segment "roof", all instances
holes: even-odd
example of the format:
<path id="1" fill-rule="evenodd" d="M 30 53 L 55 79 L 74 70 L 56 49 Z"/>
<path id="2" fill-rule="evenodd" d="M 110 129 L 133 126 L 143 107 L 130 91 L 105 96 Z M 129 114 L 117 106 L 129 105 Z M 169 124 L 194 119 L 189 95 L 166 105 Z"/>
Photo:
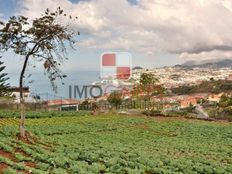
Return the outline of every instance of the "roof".
<path id="1" fill-rule="evenodd" d="M 75 105 L 81 103 L 77 100 L 75 99 L 58 99 L 56 100 L 48 100 L 48 105 L 51 106 L 66 105 Z"/>
<path id="2" fill-rule="evenodd" d="M 20 92 L 20 88 L 19 87 L 11 86 L 13 87 L 9 87 L 9 91 L 12 92 Z M 29 87 L 23 87 L 22 90 L 23 88 L 23 92 L 29 92 Z"/>
<path id="3" fill-rule="evenodd" d="M 181 101 L 181 102 L 192 101 L 197 101 L 198 98 L 197 97 L 189 96 L 187 97 L 182 100 Z"/>

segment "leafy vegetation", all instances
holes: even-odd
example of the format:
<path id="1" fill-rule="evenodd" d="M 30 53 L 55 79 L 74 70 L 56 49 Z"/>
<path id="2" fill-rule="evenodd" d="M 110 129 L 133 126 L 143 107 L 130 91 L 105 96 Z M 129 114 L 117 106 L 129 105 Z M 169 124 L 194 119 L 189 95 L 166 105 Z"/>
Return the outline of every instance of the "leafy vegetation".
<path id="1" fill-rule="evenodd" d="M 107 99 L 107 100 L 112 106 L 117 107 L 120 105 L 121 105 L 122 101 L 122 94 L 120 92 L 114 91 L 116 92 L 112 92 Z"/>
<path id="2" fill-rule="evenodd" d="M 228 95 L 223 95 L 220 100 L 219 103 L 212 103 L 206 102 L 204 103 L 205 107 L 206 108 L 208 112 L 210 117 L 218 119 L 226 119 L 230 121 L 232 121 L 232 94 L 226 94 Z"/>
<path id="3" fill-rule="evenodd" d="M 146 87 L 150 85 L 154 85 L 158 80 L 154 78 L 153 74 L 149 73 L 142 73 L 140 79 L 140 84 L 145 87 Z"/>
<path id="4" fill-rule="evenodd" d="M 73 111 L 62 112 L 56 111 L 28 111 L 26 116 L 28 117 L 26 118 L 45 118 L 58 117 L 62 117 L 67 116 L 65 117 L 78 116 L 85 116 L 90 115 L 88 111 L 77 111 L 79 112 Z M 20 118 L 20 113 L 16 111 L 0 110 L 0 118 Z"/>
<path id="5" fill-rule="evenodd" d="M 232 106 L 232 95 L 228 96 L 230 95 L 226 96 L 228 95 L 223 95 L 220 100 L 219 105 L 219 106 L 223 107 L 227 107 Z"/>
<path id="6" fill-rule="evenodd" d="M 84 117 L 58 117 L 35 119 L 27 119 L 27 129 L 39 138 L 33 139 L 31 143 L 22 142 L 15 139 L 17 132 L 17 125 L 8 125 L 0 126 L 0 134 L 1 142 L 5 145 L 4 149 L 8 149 L 10 153 L 16 147 L 25 153 L 36 163 L 36 167 L 28 167 L 26 164 L 22 165 L 18 156 L 19 161 L 6 160 L 6 158 L 1 160 L 9 165 L 12 172 L 17 171 L 31 170 L 32 173 L 114 173 L 120 174 L 125 173 L 198 173 L 211 174 L 232 173 L 232 124 L 228 123 L 204 122 L 206 121 L 167 118 L 163 119 L 159 118 L 153 118 L 131 117 L 115 115 L 100 115 L 102 116 Z M 0 149 L 3 149 L 1 145 Z"/>
<path id="7" fill-rule="evenodd" d="M 216 93 L 227 92 L 231 92 L 232 90 L 232 82 L 223 80 L 212 80 L 210 81 L 204 81 L 200 84 L 195 86 L 182 86 L 177 88 L 173 88 L 172 91 L 174 93 L 180 95 L 196 93 Z"/>

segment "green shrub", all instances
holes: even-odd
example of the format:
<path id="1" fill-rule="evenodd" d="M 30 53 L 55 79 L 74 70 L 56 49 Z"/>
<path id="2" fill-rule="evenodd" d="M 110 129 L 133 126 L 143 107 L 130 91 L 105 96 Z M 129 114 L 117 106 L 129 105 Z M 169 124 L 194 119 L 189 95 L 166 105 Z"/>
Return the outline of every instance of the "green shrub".
<path id="1" fill-rule="evenodd" d="M 162 111 L 156 110 L 146 110 L 141 113 L 147 116 L 162 116 L 164 115 L 160 112 Z"/>
<path id="2" fill-rule="evenodd" d="M 168 113 L 167 111 L 165 115 L 168 116 L 174 116 L 172 117 L 181 116 L 187 116 L 188 113 L 184 111 L 168 111 Z"/>
<path id="3" fill-rule="evenodd" d="M 67 111 L 63 112 L 57 111 L 27 111 L 26 114 L 26 118 L 45 118 L 58 117 L 62 117 L 67 116 L 65 117 L 81 116 L 85 116 L 90 115 L 88 111 Z M 0 118 L 20 118 L 20 112 L 14 111 L 0 110 Z"/>
<path id="4" fill-rule="evenodd" d="M 3 174 L 22 174 L 22 172 L 18 172 L 17 170 L 10 168 L 9 168 L 5 170 L 4 169 Z"/>
<path id="5" fill-rule="evenodd" d="M 15 163 L 11 166 L 15 169 L 18 170 L 24 170 L 25 168 L 25 167 L 24 163 Z"/>

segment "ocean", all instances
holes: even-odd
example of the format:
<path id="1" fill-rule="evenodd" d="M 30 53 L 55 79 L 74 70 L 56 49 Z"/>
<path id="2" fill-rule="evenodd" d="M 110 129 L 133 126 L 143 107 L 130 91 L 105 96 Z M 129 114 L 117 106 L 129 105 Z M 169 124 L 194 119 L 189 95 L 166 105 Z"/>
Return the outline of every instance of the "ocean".
<path id="1" fill-rule="evenodd" d="M 52 89 L 52 87 L 48 78 L 43 72 L 39 72 L 33 73 L 30 77 L 26 76 L 24 86 L 29 86 L 31 95 L 38 95 L 43 99 L 47 100 L 46 99 L 50 100 L 52 99 L 69 98 L 69 88 L 70 84 L 73 88 L 74 85 L 78 85 L 80 88 L 85 85 L 89 85 L 93 84 L 91 83 L 100 79 L 100 72 L 98 71 L 77 71 L 73 72 L 66 73 L 64 74 L 68 76 L 62 81 L 64 82 L 63 86 L 59 79 L 57 79 L 57 93 L 55 93 Z M 19 86 L 19 74 L 15 74 L 12 73 L 8 74 L 9 79 L 10 78 L 8 82 L 9 82 L 11 86 Z"/>

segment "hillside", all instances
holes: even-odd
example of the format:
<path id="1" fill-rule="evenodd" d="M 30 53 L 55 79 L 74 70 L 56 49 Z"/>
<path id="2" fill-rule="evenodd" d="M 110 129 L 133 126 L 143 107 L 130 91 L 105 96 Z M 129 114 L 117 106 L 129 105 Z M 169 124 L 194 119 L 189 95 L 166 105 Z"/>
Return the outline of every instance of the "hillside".
<path id="1" fill-rule="evenodd" d="M 209 59 L 211 60 L 199 61 L 188 61 L 180 65 L 176 65 L 175 67 L 190 68 L 198 67 L 201 68 L 232 68 L 232 59 L 224 59 L 220 60 L 216 59 Z"/>
<path id="2" fill-rule="evenodd" d="M 24 142 L 20 141 L 15 138 L 17 133 L 17 121 L 14 119 L 0 119 L 0 136 L 1 140 L 0 145 L 0 172 L 15 174 L 22 173 L 47 174 L 52 173 L 56 174 L 85 173 L 97 174 L 104 173 L 120 174 L 139 173 L 153 174 L 158 173 L 190 173 L 232 173 L 231 159 L 230 157 L 232 137 L 231 132 L 232 124 L 224 123 L 216 123 L 194 120 L 187 120 L 183 118 L 155 118 L 129 117 L 117 115 L 100 115 L 96 117 L 87 116 L 77 117 L 59 117 L 35 119 L 27 119 L 27 129 L 35 136 Z"/>

